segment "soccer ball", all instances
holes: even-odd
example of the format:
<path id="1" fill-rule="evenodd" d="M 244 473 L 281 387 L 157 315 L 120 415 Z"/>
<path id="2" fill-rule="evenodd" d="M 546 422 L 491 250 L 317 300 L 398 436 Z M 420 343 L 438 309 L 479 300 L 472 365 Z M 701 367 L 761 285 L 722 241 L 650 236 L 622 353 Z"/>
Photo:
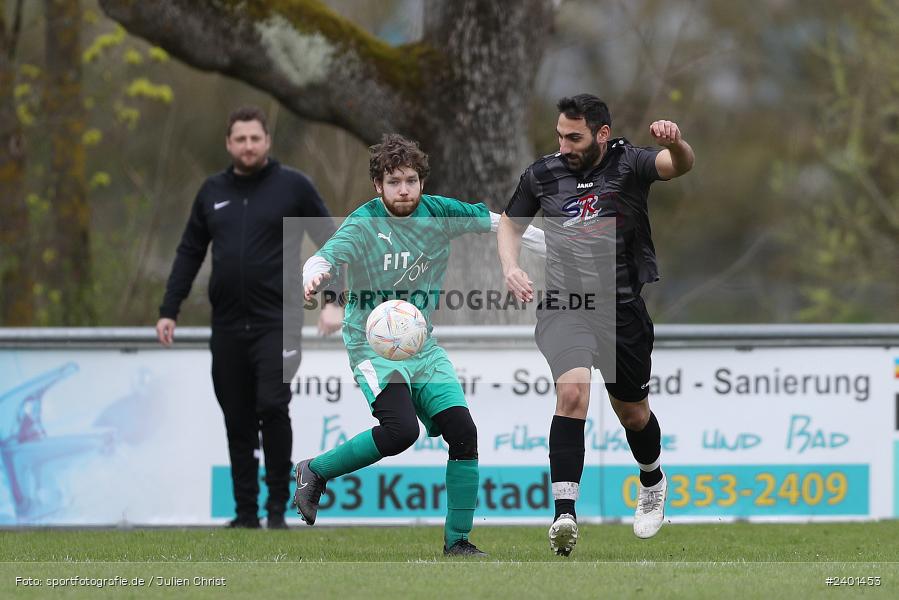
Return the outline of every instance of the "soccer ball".
<path id="1" fill-rule="evenodd" d="M 420 350 L 427 337 L 427 324 L 420 310 L 408 302 L 400 300 L 389 300 L 375 307 L 367 319 L 366 328 L 366 336 L 369 344 L 376 353 L 385 358 L 392 360 L 403 360 L 412 356 Z"/>

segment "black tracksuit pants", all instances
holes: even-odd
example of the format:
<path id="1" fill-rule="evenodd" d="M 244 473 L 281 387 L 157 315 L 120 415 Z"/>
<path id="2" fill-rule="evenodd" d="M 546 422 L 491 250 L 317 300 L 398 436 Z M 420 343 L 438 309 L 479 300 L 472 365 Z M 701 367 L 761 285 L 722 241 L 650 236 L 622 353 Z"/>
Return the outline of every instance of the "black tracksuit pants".
<path id="1" fill-rule="evenodd" d="M 282 332 L 281 328 L 244 331 L 229 331 L 214 328 L 210 342 L 212 357 L 212 376 L 215 393 L 223 412 L 227 435 L 232 473 L 233 490 L 238 518 L 255 519 L 258 513 L 259 473 L 258 451 L 260 444 L 260 432 L 265 460 L 265 480 L 269 493 L 265 508 L 268 514 L 284 514 L 289 496 L 292 443 L 292 432 L 288 406 L 291 399 L 289 384 L 283 382 L 282 370 L 291 369 L 289 373 L 294 373 L 300 364 L 300 346 L 288 349 L 297 351 L 286 357 L 282 355 Z"/>

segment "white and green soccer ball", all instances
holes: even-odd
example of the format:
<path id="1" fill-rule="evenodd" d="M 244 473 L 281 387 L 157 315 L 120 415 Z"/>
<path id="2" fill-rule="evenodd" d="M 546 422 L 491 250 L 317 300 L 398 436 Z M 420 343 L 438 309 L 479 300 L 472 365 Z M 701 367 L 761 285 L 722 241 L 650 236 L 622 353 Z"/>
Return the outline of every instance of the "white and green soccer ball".
<path id="1" fill-rule="evenodd" d="M 416 354 L 423 347 L 428 335 L 427 324 L 420 310 L 411 303 L 401 300 L 389 300 L 375 307 L 369 315 L 366 325 L 366 335 L 368 343 L 376 353 L 385 358 L 392 360 L 403 360 Z"/>

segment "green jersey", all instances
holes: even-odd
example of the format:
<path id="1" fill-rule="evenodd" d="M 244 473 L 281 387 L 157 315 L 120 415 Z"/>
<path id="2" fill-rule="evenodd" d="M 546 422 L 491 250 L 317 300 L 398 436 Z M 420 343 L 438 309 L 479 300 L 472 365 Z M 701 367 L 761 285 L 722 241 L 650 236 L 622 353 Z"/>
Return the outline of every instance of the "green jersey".
<path id="1" fill-rule="evenodd" d="M 431 331 L 431 313 L 439 303 L 442 284 L 446 273 L 452 239 L 464 234 L 489 232 L 491 228 L 490 214 L 485 204 L 471 204 L 447 197 L 422 194 L 419 206 L 407 217 L 391 216 L 380 198 L 374 198 L 351 213 L 341 226 L 316 254 L 335 267 L 344 265 L 345 285 L 349 293 L 344 322 L 344 341 L 353 367 L 363 361 L 377 356 L 366 341 L 365 328 L 367 318 L 374 306 L 391 299 L 402 299 L 415 304 L 422 312 Z M 425 348 L 434 343 L 430 338 Z"/>

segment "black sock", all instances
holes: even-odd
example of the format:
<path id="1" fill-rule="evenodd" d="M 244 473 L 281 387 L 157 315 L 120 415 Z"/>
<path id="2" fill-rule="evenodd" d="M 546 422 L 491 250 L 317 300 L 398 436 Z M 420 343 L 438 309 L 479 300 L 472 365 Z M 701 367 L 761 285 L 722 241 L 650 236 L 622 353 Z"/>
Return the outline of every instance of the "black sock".
<path id="1" fill-rule="evenodd" d="M 556 484 L 571 483 L 579 484 L 583 470 L 585 449 L 584 438 L 585 420 L 555 415 L 552 420 L 549 439 L 550 474 L 553 485 L 554 498 L 558 493 L 569 497 L 555 499 L 555 515 L 554 519 L 565 513 L 575 516 L 576 487 L 558 492 Z"/>
<path id="2" fill-rule="evenodd" d="M 625 428 L 626 437 L 634 457 L 640 466 L 640 482 L 645 487 L 649 487 L 658 483 L 662 478 L 661 467 L 657 466 L 651 470 L 644 470 L 644 466 L 656 463 L 660 457 L 661 445 L 661 433 L 659 424 L 654 413 L 650 412 L 650 417 L 645 427 L 640 431 L 632 431 Z"/>

